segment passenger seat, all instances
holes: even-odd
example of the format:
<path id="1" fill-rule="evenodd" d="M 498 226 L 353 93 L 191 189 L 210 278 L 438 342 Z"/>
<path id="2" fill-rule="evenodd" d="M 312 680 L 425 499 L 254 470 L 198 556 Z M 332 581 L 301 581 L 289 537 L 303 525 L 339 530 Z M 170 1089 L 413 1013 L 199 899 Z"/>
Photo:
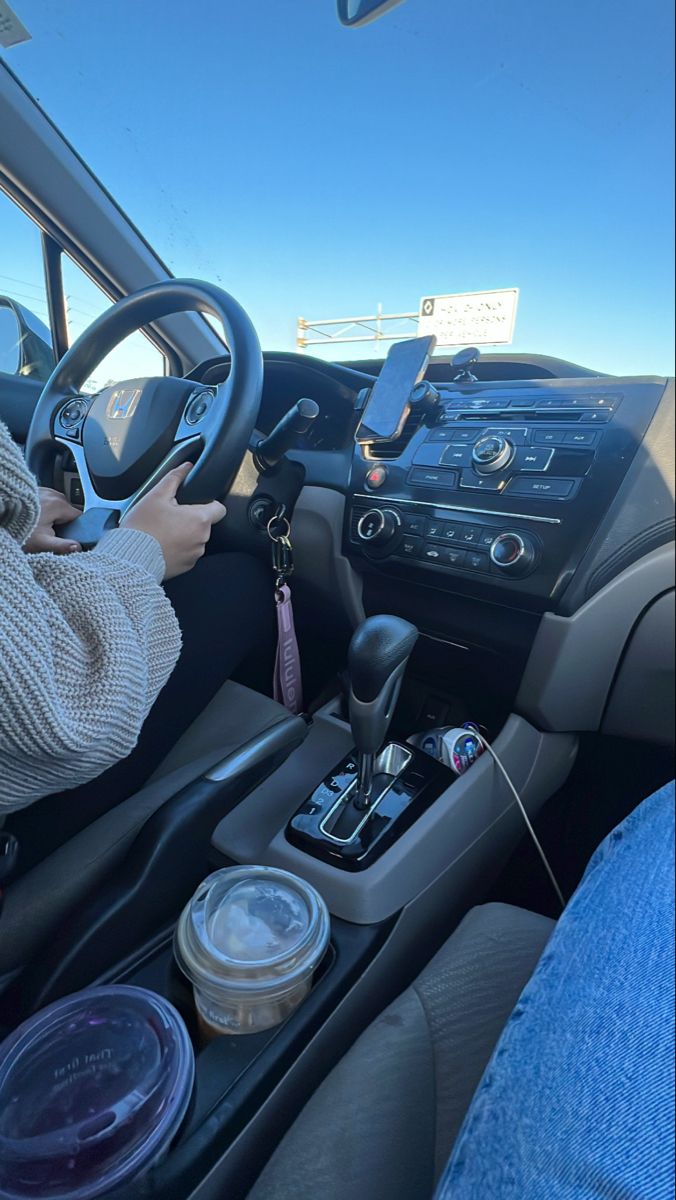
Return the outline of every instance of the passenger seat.
<path id="1" fill-rule="evenodd" d="M 673 1199 L 674 1186 L 674 784 L 645 800 L 599 847 L 560 922 L 496 903 L 473 909 L 416 981 L 367 1029 L 315 1093 L 259 1177 L 247 1200 L 430 1200 L 438 1184 L 437 1200 L 576 1200 L 589 1196 Z"/>

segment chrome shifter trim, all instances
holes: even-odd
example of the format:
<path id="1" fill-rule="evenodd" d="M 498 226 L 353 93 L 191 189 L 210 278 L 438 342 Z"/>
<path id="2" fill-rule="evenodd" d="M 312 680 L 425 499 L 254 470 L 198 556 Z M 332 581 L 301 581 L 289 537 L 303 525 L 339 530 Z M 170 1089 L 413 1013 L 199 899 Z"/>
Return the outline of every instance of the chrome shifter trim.
<path id="1" fill-rule="evenodd" d="M 319 827 L 321 833 L 328 840 L 338 845 L 349 845 L 356 841 L 360 833 L 383 799 L 408 767 L 413 758 L 413 753 L 409 748 L 394 742 L 387 745 L 377 757 L 375 765 L 375 775 L 388 775 L 388 781 L 385 786 L 372 800 L 349 838 L 339 838 L 326 827 L 338 810 L 348 803 L 359 784 L 358 776 L 337 796 L 336 800 L 324 817 Z"/>

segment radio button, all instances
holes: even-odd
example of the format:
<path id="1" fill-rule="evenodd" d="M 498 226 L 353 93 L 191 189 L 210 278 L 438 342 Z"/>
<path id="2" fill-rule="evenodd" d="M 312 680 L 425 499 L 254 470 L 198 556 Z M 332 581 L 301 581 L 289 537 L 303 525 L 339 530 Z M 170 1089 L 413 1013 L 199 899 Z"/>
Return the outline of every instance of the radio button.
<path id="1" fill-rule="evenodd" d="M 472 456 L 472 452 L 469 446 L 451 444 L 442 451 L 441 463 L 445 465 L 462 468 L 471 466 Z"/>
<path id="2" fill-rule="evenodd" d="M 442 442 L 451 442 L 457 439 L 452 428 L 434 428 L 429 434 L 426 439 L 427 442 L 437 443 Z"/>
<path id="3" fill-rule="evenodd" d="M 518 471 L 529 472 L 544 472 L 548 469 L 552 459 L 554 451 L 546 447 L 535 447 L 531 448 L 523 448 L 516 453 L 513 465 L 514 469 Z"/>
<path id="4" fill-rule="evenodd" d="M 508 495 L 547 499 L 566 499 L 570 497 L 579 481 L 572 479 L 550 478 L 546 480 L 525 477 L 512 479 L 507 489 Z"/>
<path id="5" fill-rule="evenodd" d="M 451 441 L 455 443 L 473 444 L 477 439 L 481 431 L 477 429 L 461 429 L 453 431 Z"/>
<path id="6" fill-rule="evenodd" d="M 420 467 L 414 467 L 409 473 L 407 482 L 414 485 L 430 487 L 445 488 L 451 489 L 455 487 L 457 482 L 457 475 L 454 471 L 447 469 L 439 469 Z"/>
<path id="7" fill-rule="evenodd" d="M 566 434 L 565 439 L 565 445 L 574 445 L 582 447 L 594 447 L 597 443 L 599 434 L 594 432 L 574 431 Z"/>
<path id="8" fill-rule="evenodd" d="M 474 446 L 472 453 L 472 459 L 477 469 L 483 473 L 490 474 L 497 472 L 507 467 L 511 462 L 514 456 L 514 446 L 505 436 L 494 434 L 484 434 Z"/>
<path id="9" fill-rule="evenodd" d="M 566 440 L 570 435 L 566 432 L 562 430 L 536 430 L 534 434 L 534 444 L 555 447 L 560 447 L 566 444 Z"/>
<path id="10" fill-rule="evenodd" d="M 484 490 L 495 492 L 502 491 L 507 481 L 505 475 L 492 475 L 480 476 L 471 470 L 466 470 L 462 472 L 460 483 L 460 487 L 469 489 Z"/>
<path id="11" fill-rule="evenodd" d="M 528 428 L 524 427 L 511 428 L 510 426 L 496 427 L 492 425 L 484 431 L 484 436 L 489 437 L 497 437 L 507 439 L 512 445 L 523 446 L 527 445 L 529 440 L 529 432 Z"/>

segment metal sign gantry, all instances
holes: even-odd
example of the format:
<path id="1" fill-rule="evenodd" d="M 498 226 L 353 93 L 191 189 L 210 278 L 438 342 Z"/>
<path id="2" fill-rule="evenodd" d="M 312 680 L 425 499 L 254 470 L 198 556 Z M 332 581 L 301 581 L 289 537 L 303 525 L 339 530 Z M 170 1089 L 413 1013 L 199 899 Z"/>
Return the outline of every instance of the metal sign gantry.
<path id="1" fill-rule="evenodd" d="M 297 325 L 297 346 L 301 349 L 311 346 L 342 343 L 398 341 L 417 336 L 418 312 L 391 314 L 383 314 L 382 307 L 378 306 L 377 314 L 370 316 L 355 316 L 326 320 L 309 321 L 299 317 Z"/>

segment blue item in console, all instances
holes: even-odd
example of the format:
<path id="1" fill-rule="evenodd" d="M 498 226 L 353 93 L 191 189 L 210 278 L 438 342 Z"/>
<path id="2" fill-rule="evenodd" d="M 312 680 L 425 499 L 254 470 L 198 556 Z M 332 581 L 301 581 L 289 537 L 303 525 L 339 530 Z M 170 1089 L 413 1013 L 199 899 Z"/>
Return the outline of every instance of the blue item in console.
<path id="1" fill-rule="evenodd" d="M 674 1200 L 674 784 L 669 784 L 647 800 L 601 844 L 509 1020 L 476 1093 L 436 1196 L 441 1200 Z"/>

